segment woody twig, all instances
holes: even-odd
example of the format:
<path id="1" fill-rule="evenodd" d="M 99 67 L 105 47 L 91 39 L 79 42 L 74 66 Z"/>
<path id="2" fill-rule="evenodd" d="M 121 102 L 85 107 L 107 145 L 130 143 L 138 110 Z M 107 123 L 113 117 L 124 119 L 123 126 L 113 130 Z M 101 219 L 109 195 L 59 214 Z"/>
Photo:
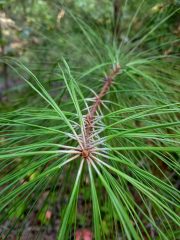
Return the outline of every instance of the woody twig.
<path id="1" fill-rule="evenodd" d="M 90 139 L 93 132 L 93 129 L 95 116 L 99 106 L 101 105 L 101 101 L 104 96 L 106 95 L 109 90 L 109 89 L 112 84 L 113 80 L 120 72 L 121 67 L 120 66 L 118 63 L 111 72 L 105 79 L 104 85 L 103 86 L 100 92 L 97 96 L 94 103 L 90 109 L 89 113 L 86 115 L 85 120 L 85 130 L 84 135 L 85 137 L 84 150 L 82 150 L 82 155 L 85 159 L 86 158 L 89 156 L 91 144 L 91 139 Z"/>

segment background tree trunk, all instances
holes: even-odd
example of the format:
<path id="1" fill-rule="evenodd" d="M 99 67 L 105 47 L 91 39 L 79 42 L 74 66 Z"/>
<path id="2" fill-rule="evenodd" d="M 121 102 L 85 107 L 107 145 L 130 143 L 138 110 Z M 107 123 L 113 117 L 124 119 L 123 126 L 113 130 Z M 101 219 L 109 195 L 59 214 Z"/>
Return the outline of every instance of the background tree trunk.
<path id="1" fill-rule="evenodd" d="M 8 82 L 8 73 L 7 64 L 5 63 L 2 64 L 2 70 L 1 68 L 3 79 L 4 77 L 4 89 L 7 90 L 9 85 Z M 0 37 L 1 45 L 0 56 L 3 57 L 5 56 L 5 48 L 3 40 L 3 35 L 1 25 L 0 26 Z"/>
<path id="2" fill-rule="evenodd" d="M 113 33 L 115 38 L 120 39 L 121 27 L 121 23 L 122 7 L 122 0 L 114 0 L 113 5 L 114 20 L 113 27 Z"/>

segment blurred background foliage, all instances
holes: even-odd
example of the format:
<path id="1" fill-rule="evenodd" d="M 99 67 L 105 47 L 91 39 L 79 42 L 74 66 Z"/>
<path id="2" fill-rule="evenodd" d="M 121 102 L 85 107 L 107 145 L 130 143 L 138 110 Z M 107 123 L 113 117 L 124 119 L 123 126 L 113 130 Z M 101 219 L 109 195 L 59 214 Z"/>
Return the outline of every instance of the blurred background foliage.
<path id="1" fill-rule="evenodd" d="M 74 20 L 73 17 L 79 17 L 85 21 L 88 26 L 92 27 L 95 32 L 101 35 L 105 42 L 112 42 L 115 36 L 114 29 L 114 8 L 115 2 L 119 2 L 120 10 L 120 29 L 121 33 L 120 40 L 128 42 L 133 36 L 133 42 L 141 38 L 143 34 L 149 31 L 149 26 L 158 23 L 162 16 L 174 11 L 179 6 L 179 1 L 171 0 L 162 1 L 158 0 L 149 1 L 133 0 L 130 3 L 126 4 L 127 1 L 120 0 L 116 1 L 106 0 L 99 1 L 93 0 L 79 0 L 75 1 L 69 0 L 64 1 L 32 0 L 7 0 L 0 2 L 1 13 L 0 18 L 1 30 L 0 34 L 1 50 L 1 55 L 20 57 L 20 59 L 33 68 L 34 64 L 37 69 L 37 62 L 42 67 L 50 63 L 55 63 L 63 54 L 67 54 L 68 58 L 72 58 L 72 63 L 76 63 L 76 58 L 79 62 L 79 56 L 86 55 L 86 51 L 84 52 L 82 34 L 81 30 Z M 177 34 L 179 37 L 180 28 L 178 24 L 178 12 L 166 21 L 158 32 L 152 33 L 151 37 L 143 48 L 149 48 L 159 45 L 163 42 L 169 41 L 169 45 L 162 46 L 159 51 L 164 54 L 169 54 L 178 50 L 176 44 L 173 44 L 173 40 L 177 39 Z M 133 18 L 131 32 L 126 40 L 126 31 L 138 6 L 142 3 L 143 8 L 139 7 L 138 15 Z M 83 57 L 82 64 L 87 61 L 89 62 L 88 58 Z M 79 51 L 83 52 L 85 54 L 79 54 Z M 78 45 L 81 41 L 81 47 Z M 74 57 L 70 55 L 74 53 Z"/>
<path id="2" fill-rule="evenodd" d="M 75 0 L 55 1 L 49 0 L 0 0 L 0 51 L 1 59 L 12 57 L 24 63 L 38 78 L 59 104 L 62 100 L 64 92 L 57 67 L 64 56 L 71 68 L 72 74 L 93 89 L 96 87 L 99 88 L 97 79 L 102 79 L 102 69 L 97 69 L 95 75 L 89 75 L 93 81 L 90 82 L 86 77 L 81 80 L 82 74 L 98 64 L 102 64 L 111 57 L 119 45 L 123 46 L 120 51 L 120 62 L 124 68 L 139 56 L 143 56 L 147 57 L 149 52 L 156 57 L 157 56 L 165 59 L 164 65 L 150 66 L 142 65 L 148 75 L 153 70 L 162 85 L 169 81 L 168 74 L 170 73 L 173 78 L 177 80 L 177 72 L 171 70 L 178 67 L 167 57 L 173 55 L 175 58 L 179 51 L 180 24 L 179 11 L 175 11 L 180 7 L 180 2 L 177 0 L 133 0 L 129 1 L 123 0 Z M 11 67 L 4 62 L 0 66 L 0 109 L 4 112 L 22 104 L 41 105 L 41 101 L 35 92 L 27 86 L 21 78 L 21 73 L 15 74 Z M 152 93 L 153 97 L 149 99 L 138 93 L 131 94 L 133 89 L 142 91 L 154 89 L 154 82 L 147 86 L 143 76 L 135 72 L 138 80 L 141 79 L 141 87 L 138 81 L 127 81 L 127 75 L 121 79 L 121 95 L 122 99 L 117 100 L 124 106 L 135 106 L 143 103 L 147 104 L 148 100 L 152 104 L 160 101 L 156 97 L 157 93 Z M 109 235 L 111 231 L 111 224 L 112 220 L 108 213 L 110 207 L 101 195 L 100 197 L 102 204 L 103 226 L 105 235 Z M 43 206 L 37 218 L 42 224 L 47 225 L 51 216 L 47 212 L 48 207 L 46 203 L 39 203 Z M 25 203 L 19 206 L 15 212 L 10 213 L 10 217 L 25 217 Z M 89 200 L 90 196 L 89 185 L 85 184 L 85 187 L 81 189 L 80 196 L 83 195 L 83 201 Z M 81 223 L 88 222 L 89 217 L 79 213 L 77 221 Z M 171 14 L 173 15 L 165 21 L 157 31 L 150 31 L 164 19 Z M 171 88 L 172 81 L 169 85 L 168 91 L 172 90 L 174 95 L 172 99 L 176 99 L 176 86 Z M 52 206 L 57 200 L 52 191 L 50 199 Z M 47 192 L 43 192 L 41 199 L 46 199 Z M 27 178 L 32 179 L 37 177 L 30 173 Z M 138 44 L 138 47 L 135 53 L 129 54 Z M 166 102 L 166 95 L 162 93 L 158 93 L 162 95 L 162 99 Z M 113 99 L 119 98 L 113 92 L 112 95 Z M 171 101 L 171 95 L 168 96 L 167 103 Z M 166 66 L 174 66 L 170 68 L 166 72 Z M 123 89 L 127 89 L 127 93 L 123 95 Z M 142 42 L 141 41 L 147 35 L 149 37 Z M 93 206 L 89 205 L 89 213 Z M 66 193 L 65 198 L 67 202 L 68 194 Z M 108 70 L 105 65 L 104 73 Z M 112 109 L 116 110 L 116 106 L 112 106 Z M 160 76 L 161 70 L 164 75 Z M 66 102 L 66 95 L 63 100 Z M 116 11 L 118 5 L 118 14 Z M 27 76 L 28 79 L 33 76 Z M 59 89 L 62 90 L 59 95 Z"/>

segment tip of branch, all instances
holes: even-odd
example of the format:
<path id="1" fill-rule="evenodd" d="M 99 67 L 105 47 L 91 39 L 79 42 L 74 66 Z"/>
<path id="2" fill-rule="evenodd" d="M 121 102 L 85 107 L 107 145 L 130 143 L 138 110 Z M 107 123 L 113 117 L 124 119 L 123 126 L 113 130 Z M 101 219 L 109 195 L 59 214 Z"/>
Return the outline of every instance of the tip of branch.
<path id="1" fill-rule="evenodd" d="M 119 74 L 121 69 L 121 68 L 120 64 L 115 64 L 113 68 L 113 72 L 116 74 Z"/>
<path id="2" fill-rule="evenodd" d="M 120 64 L 115 64 L 113 67 L 113 69 L 110 75 L 108 76 L 112 79 L 114 79 L 120 72 L 121 68 Z"/>

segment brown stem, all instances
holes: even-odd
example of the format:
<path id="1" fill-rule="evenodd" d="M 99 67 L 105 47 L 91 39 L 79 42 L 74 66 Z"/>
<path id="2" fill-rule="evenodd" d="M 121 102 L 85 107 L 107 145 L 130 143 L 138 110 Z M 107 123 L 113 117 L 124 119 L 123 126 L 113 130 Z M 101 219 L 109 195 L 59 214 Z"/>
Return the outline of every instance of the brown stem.
<path id="1" fill-rule="evenodd" d="M 90 111 L 90 114 L 93 119 L 94 115 L 98 108 L 101 103 L 101 100 L 103 97 L 108 91 L 111 85 L 113 80 L 117 75 L 120 71 L 120 65 L 116 65 L 115 67 L 109 75 L 105 78 L 105 82 L 99 94 L 96 98 L 96 100 L 93 105 Z"/>
<path id="2" fill-rule="evenodd" d="M 96 98 L 96 99 L 90 110 L 90 111 L 87 115 L 85 121 L 86 119 L 85 134 L 86 140 L 90 138 L 93 128 L 93 124 L 96 111 L 97 113 L 98 108 L 101 104 L 101 100 L 108 91 L 112 83 L 114 78 L 119 74 L 121 68 L 119 64 L 117 64 L 112 71 L 105 79 L 104 85 L 103 86 L 100 92 Z"/>

